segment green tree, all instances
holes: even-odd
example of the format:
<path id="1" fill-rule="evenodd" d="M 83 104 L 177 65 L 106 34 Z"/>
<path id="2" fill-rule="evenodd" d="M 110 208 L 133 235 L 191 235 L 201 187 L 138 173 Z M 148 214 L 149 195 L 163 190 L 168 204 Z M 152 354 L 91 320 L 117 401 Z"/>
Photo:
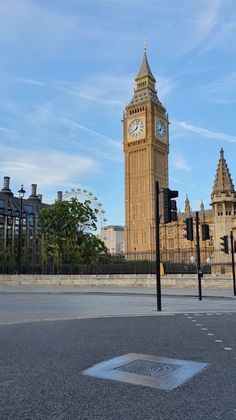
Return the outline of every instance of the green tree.
<path id="1" fill-rule="evenodd" d="M 43 251 L 46 259 L 53 258 L 58 265 L 65 263 L 90 264 L 98 261 L 108 255 L 107 249 L 102 241 L 96 237 L 93 233 L 96 229 L 97 218 L 96 213 L 90 206 L 89 199 L 82 203 L 73 197 L 70 201 L 57 201 L 49 207 L 42 209 L 40 214 L 42 229 L 42 235 Z"/>

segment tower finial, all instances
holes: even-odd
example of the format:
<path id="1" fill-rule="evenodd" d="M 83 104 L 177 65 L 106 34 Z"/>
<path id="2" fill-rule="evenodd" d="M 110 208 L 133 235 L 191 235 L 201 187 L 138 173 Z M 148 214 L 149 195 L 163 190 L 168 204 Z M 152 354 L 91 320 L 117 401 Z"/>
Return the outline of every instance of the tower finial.
<path id="1" fill-rule="evenodd" d="M 145 39 L 144 44 L 144 53 L 146 53 L 147 49 L 147 43 Z"/>
<path id="2" fill-rule="evenodd" d="M 220 157 L 223 158 L 224 156 L 224 151 L 222 147 L 221 146 L 220 153 Z"/>

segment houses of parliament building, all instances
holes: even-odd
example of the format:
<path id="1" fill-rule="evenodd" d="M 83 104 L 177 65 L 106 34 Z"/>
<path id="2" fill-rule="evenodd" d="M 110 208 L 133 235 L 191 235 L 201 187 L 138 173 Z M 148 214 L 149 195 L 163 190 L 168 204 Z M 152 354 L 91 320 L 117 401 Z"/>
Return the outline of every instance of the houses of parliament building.
<path id="1" fill-rule="evenodd" d="M 155 85 L 156 81 L 149 66 L 145 47 L 142 64 L 135 80 L 136 84 L 133 96 L 130 102 L 125 108 L 123 120 L 123 143 L 125 159 L 125 255 L 127 259 L 155 259 L 155 184 L 158 180 L 160 188 L 169 187 L 168 174 L 169 134 L 169 124 L 168 113 L 158 97 Z M 199 211 L 200 224 L 205 223 L 209 224 L 210 232 L 210 239 L 203 242 L 200 233 L 201 261 L 212 264 L 212 271 L 216 273 L 223 273 L 231 271 L 230 256 L 220 251 L 221 237 L 233 232 L 236 239 L 236 194 L 229 170 L 224 155 L 222 147 L 221 149 L 211 196 L 211 209 L 205 209 L 202 201 Z M 177 221 L 166 224 L 160 223 L 160 244 L 162 261 L 174 261 L 193 262 L 196 252 L 196 242 L 187 240 L 184 235 L 184 220 L 189 217 L 195 217 L 195 212 L 191 210 L 189 199 L 186 195 L 184 212 L 178 212 Z M 160 193 L 160 209 L 163 209 L 162 196 Z"/>

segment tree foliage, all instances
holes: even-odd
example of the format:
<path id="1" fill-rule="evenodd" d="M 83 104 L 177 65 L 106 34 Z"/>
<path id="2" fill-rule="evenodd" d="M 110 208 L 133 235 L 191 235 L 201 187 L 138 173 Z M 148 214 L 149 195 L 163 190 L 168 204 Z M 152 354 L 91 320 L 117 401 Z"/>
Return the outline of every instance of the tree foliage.
<path id="1" fill-rule="evenodd" d="M 40 215 L 42 227 L 42 238 L 43 246 L 47 259 L 51 257 L 58 263 L 67 263 L 88 264 L 99 261 L 99 259 L 107 255 L 107 249 L 102 241 L 95 236 L 93 232 L 96 230 L 97 217 L 95 212 L 90 206 L 89 199 L 82 203 L 77 200 L 77 198 L 73 198 L 69 201 L 58 201 L 49 207 L 42 209 Z"/>

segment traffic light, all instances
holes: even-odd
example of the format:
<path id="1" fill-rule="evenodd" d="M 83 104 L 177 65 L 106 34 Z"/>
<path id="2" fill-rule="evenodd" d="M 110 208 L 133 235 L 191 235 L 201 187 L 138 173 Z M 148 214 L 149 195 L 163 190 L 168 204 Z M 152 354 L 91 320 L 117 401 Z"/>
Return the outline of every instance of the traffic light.
<path id="1" fill-rule="evenodd" d="M 227 254 L 229 253 L 228 239 L 228 235 L 224 235 L 226 236 L 220 237 L 220 238 L 222 241 L 220 245 L 221 245 L 221 251 Z"/>
<path id="2" fill-rule="evenodd" d="M 210 238 L 209 229 L 209 225 L 205 223 L 203 223 L 202 226 L 202 241 L 209 240 Z"/>
<path id="3" fill-rule="evenodd" d="M 190 218 L 186 218 L 184 221 L 185 226 L 184 227 L 184 237 L 188 240 L 193 241 L 193 219 L 191 216 Z"/>
<path id="4" fill-rule="evenodd" d="M 177 197 L 179 196 L 178 191 L 171 190 L 168 188 L 164 188 L 163 191 L 163 211 L 164 223 L 168 223 L 172 221 L 177 221 L 177 209 L 176 200 L 172 200 Z"/>

